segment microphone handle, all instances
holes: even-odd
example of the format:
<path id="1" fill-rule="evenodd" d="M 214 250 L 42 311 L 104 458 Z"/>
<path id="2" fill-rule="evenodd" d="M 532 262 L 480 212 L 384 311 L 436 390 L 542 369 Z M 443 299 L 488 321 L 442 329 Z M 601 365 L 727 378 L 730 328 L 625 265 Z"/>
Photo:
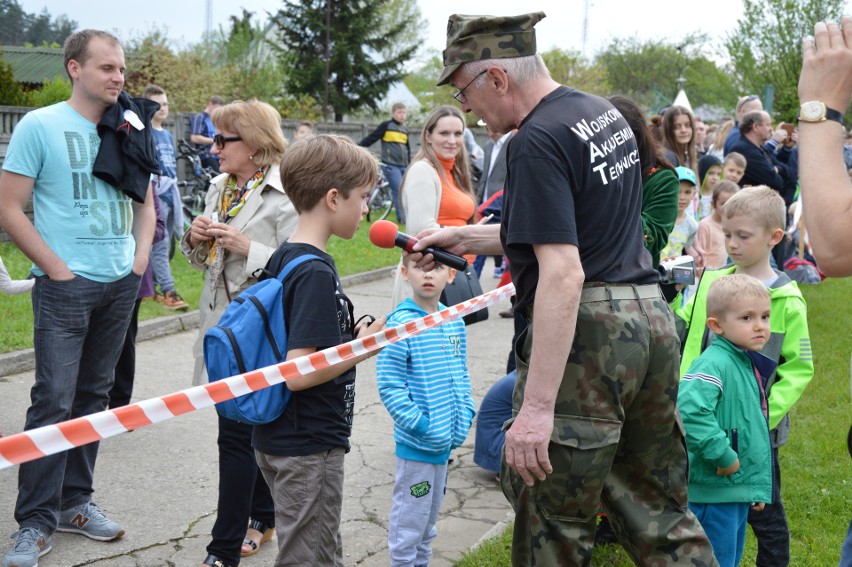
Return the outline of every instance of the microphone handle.
<path id="1" fill-rule="evenodd" d="M 427 247 L 421 252 L 424 254 L 431 254 L 436 262 L 451 268 L 464 272 L 468 264 L 464 257 L 458 256 L 438 247 Z"/>

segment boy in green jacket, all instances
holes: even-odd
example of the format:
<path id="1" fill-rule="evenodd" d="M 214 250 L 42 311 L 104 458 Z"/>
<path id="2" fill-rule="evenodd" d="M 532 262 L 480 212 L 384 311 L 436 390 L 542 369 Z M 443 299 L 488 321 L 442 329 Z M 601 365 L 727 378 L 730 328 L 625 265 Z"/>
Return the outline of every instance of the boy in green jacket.
<path id="1" fill-rule="evenodd" d="M 775 369 L 775 362 L 759 353 L 770 337 L 770 295 L 763 283 L 746 274 L 734 274 L 714 280 L 707 294 L 707 326 L 715 335 L 711 345 L 694 361 L 680 383 L 678 394 L 678 406 L 684 426 L 689 460 L 689 507 L 705 529 L 721 567 L 737 567 L 742 556 L 749 509 L 761 511 L 772 498 L 772 460 L 768 424 L 769 412 L 766 394 L 766 379 Z"/>
<path id="2" fill-rule="evenodd" d="M 787 216 L 783 200 L 777 192 L 765 186 L 744 188 L 730 198 L 723 208 L 722 223 L 726 249 L 734 265 L 716 270 L 705 270 L 695 294 L 682 309 L 677 297 L 672 307 L 689 328 L 683 344 L 681 376 L 714 337 L 706 329 L 708 288 L 716 279 L 733 273 L 751 275 L 764 283 L 771 297 L 771 336 L 761 352 L 778 364 L 777 371 L 767 378 L 770 434 L 774 477 L 772 503 L 761 513 L 749 513 L 749 520 L 758 542 L 758 565 L 789 565 L 789 529 L 781 495 L 781 476 L 778 464 L 778 447 L 786 444 L 790 423 L 788 413 L 813 377 L 814 370 L 807 321 L 807 306 L 796 283 L 783 273 L 773 270 L 770 264 L 771 249 L 783 239 Z"/>

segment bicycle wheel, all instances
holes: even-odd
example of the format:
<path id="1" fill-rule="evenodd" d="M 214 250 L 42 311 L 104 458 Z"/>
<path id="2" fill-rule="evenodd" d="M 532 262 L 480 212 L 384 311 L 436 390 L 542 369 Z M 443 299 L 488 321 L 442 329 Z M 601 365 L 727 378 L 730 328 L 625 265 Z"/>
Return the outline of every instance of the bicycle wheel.
<path id="1" fill-rule="evenodd" d="M 371 221 L 374 215 L 376 220 L 383 220 L 387 218 L 394 205 L 389 183 L 384 180 L 370 200 L 369 205 L 368 221 Z"/>

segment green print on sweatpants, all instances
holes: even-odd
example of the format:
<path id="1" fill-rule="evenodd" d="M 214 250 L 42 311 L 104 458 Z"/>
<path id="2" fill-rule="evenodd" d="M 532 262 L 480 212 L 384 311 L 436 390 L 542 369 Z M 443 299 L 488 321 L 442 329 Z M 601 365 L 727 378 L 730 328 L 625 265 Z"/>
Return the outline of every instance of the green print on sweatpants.
<path id="1" fill-rule="evenodd" d="M 431 487 L 428 481 L 424 481 L 413 485 L 410 488 L 411 493 L 415 498 L 419 498 L 428 495 L 431 489 Z"/>

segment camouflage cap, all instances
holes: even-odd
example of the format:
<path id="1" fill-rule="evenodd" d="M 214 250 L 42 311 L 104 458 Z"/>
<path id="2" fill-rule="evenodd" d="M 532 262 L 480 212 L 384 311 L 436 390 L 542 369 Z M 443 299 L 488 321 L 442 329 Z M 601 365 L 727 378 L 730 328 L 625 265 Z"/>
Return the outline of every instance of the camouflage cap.
<path id="1" fill-rule="evenodd" d="M 453 73 L 463 63 L 480 60 L 529 56 L 536 53 L 536 43 L 534 25 L 546 16 L 543 11 L 514 16 L 488 16 L 452 14 L 448 20 L 447 37 L 447 46 L 443 53 L 444 68 L 437 82 L 438 86 L 446 84 Z"/>

